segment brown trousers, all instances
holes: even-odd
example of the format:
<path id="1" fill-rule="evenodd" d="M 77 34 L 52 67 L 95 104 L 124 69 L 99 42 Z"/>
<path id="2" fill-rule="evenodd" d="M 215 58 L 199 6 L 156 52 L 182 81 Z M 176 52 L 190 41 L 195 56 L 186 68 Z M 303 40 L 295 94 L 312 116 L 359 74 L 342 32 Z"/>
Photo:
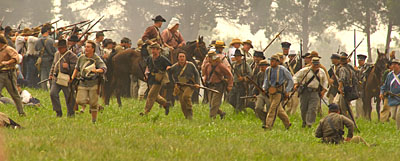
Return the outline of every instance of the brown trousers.
<path id="1" fill-rule="evenodd" d="M 210 116 L 211 118 L 215 118 L 217 114 L 222 114 L 223 112 L 218 108 L 220 107 L 222 103 L 222 99 L 223 95 L 224 87 L 223 83 L 220 83 L 212 85 L 211 84 L 210 88 L 217 90 L 221 93 L 217 94 L 219 93 L 209 92 L 208 94 L 208 98 L 210 105 Z"/>
<path id="2" fill-rule="evenodd" d="M 82 106 L 89 104 L 90 106 L 90 111 L 98 111 L 98 105 L 99 107 L 98 100 L 99 96 L 97 92 L 98 87 L 99 86 L 95 85 L 91 87 L 88 87 L 78 86 L 78 89 L 76 99 L 76 103 Z"/>
<path id="3" fill-rule="evenodd" d="M 194 91 L 191 87 L 185 86 L 181 87 L 180 86 L 181 93 L 180 91 L 179 98 L 179 99 L 181 106 L 182 111 L 186 119 L 192 119 L 193 115 L 192 104 L 191 98 Z"/>
<path id="4" fill-rule="evenodd" d="M 148 93 L 148 96 L 146 102 L 145 108 L 145 112 L 146 114 L 150 112 L 154 104 L 154 102 L 156 102 L 161 105 L 163 106 L 168 102 L 161 96 L 160 95 L 161 85 L 159 84 L 153 84 L 150 89 Z"/>
<path id="5" fill-rule="evenodd" d="M 298 93 L 296 90 L 295 94 L 293 94 L 292 98 L 289 100 L 286 106 L 286 111 L 288 115 L 292 115 L 295 114 L 299 105 L 299 100 Z"/>
<path id="6" fill-rule="evenodd" d="M 384 99 L 384 104 L 383 109 L 380 113 L 380 121 L 383 122 L 388 122 L 391 114 L 391 108 L 388 104 L 388 99 L 386 96 Z"/>
<path id="7" fill-rule="evenodd" d="M 12 98 L 15 103 L 18 113 L 22 115 L 25 114 L 22 103 L 20 95 L 16 88 L 17 80 L 16 71 L 14 70 L 12 71 L 8 71 L 12 73 L 4 72 L 5 73 L 0 73 L 0 91 L 5 87 L 8 92 Z M 11 79 L 10 80 L 9 73 L 11 77 Z"/>
<path id="8" fill-rule="evenodd" d="M 282 104 L 281 99 L 282 95 L 278 93 L 276 94 L 270 94 L 269 96 L 271 104 L 267 115 L 266 122 L 266 128 L 269 129 L 273 127 L 276 117 L 277 116 L 281 119 L 286 128 L 287 128 L 290 126 L 290 122 L 288 116 L 282 106 Z"/>

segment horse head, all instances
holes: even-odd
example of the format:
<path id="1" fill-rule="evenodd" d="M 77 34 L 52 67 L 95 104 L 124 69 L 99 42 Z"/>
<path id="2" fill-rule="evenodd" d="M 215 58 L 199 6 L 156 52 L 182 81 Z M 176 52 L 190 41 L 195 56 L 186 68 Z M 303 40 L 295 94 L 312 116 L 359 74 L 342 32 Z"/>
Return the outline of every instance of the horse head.
<path id="1" fill-rule="evenodd" d="M 388 54 L 387 53 L 383 53 L 378 50 L 380 49 L 377 49 L 377 52 L 378 56 L 376 60 L 375 65 L 378 70 L 378 71 L 383 73 L 383 72 L 386 68 L 386 64 L 390 63 L 389 62 L 388 56 L 387 56 Z"/>

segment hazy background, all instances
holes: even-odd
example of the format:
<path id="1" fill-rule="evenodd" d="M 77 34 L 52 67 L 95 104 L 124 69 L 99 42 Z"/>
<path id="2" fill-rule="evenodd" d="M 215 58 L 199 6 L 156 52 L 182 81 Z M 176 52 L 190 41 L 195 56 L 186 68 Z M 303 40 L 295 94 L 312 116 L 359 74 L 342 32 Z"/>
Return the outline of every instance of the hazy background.
<path id="1" fill-rule="evenodd" d="M 256 50 L 266 46 L 269 41 L 285 26 L 289 26 L 282 36 L 266 51 L 266 56 L 281 51 L 279 42 L 288 41 L 292 43 L 292 49 L 299 51 L 300 38 L 304 41 L 303 52 L 317 50 L 323 57 L 323 63 L 327 65 L 329 61 L 329 56 L 337 51 L 340 44 L 342 51 L 350 52 L 354 46 L 353 30 L 356 29 L 357 37 L 357 42 L 364 38 L 366 38 L 356 53 L 368 53 L 374 58 L 377 48 L 383 51 L 387 48 L 391 51 L 399 50 L 400 0 L 0 0 L 0 18 L 5 16 L 4 26 L 9 25 L 15 28 L 22 22 L 21 28 L 32 27 L 54 20 L 61 19 L 57 26 L 59 27 L 84 20 L 99 18 L 102 14 L 106 17 L 92 30 L 111 29 L 116 31 L 104 33 L 118 43 L 123 36 L 132 39 L 134 46 L 148 25 L 153 25 L 151 19 L 159 14 L 168 20 L 161 29 L 165 29 L 172 17 L 178 17 L 181 22 L 180 30 L 186 40 L 195 40 L 199 34 L 204 36 L 207 44 L 216 39 L 224 40 L 228 45 L 232 38 L 248 39 L 252 40 Z M 388 40 L 392 41 L 388 47 Z M 389 37 L 387 31 L 391 32 Z"/>

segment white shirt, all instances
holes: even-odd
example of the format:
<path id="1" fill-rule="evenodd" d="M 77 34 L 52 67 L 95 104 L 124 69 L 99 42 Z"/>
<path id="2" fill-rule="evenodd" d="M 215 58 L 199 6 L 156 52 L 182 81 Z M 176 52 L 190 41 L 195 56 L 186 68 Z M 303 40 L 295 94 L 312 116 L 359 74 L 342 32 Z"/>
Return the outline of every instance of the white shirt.
<path id="1" fill-rule="evenodd" d="M 306 67 L 302 69 L 294 75 L 294 84 L 299 83 L 304 85 L 306 83 L 314 76 L 314 72 L 312 71 L 313 70 L 309 71 L 311 67 Z M 318 71 L 317 75 L 320 79 L 320 82 L 315 78 L 309 83 L 307 87 L 316 89 L 317 88 L 318 88 L 321 83 L 322 88 L 326 90 L 327 90 L 328 84 L 327 78 L 325 73 L 323 69 L 320 68 Z M 304 79 L 303 78 L 306 74 L 307 72 L 307 76 Z M 302 79 L 304 80 L 301 82 L 300 82 Z"/>
<path id="2" fill-rule="evenodd" d="M 29 55 L 33 55 L 38 56 L 39 54 L 39 52 L 35 50 L 35 45 L 38 40 L 38 38 L 33 36 L 28 36 L 27 50 L 26 54 Z"/>

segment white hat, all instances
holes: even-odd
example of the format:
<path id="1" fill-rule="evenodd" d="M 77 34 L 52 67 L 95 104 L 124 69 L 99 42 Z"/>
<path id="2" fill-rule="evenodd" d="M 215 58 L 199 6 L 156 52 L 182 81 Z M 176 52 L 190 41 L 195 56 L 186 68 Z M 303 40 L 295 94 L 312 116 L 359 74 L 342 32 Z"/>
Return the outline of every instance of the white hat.
<path id="1" fill-rule="evenodd" d="M 289 55 L 296 55 L 296 53 L 297 55 L 296 50 L 289 50 L 288 56 Z"/>
<path id="2" fill-rule="evenodd" d="M 173 17 L 169 23 L 168 28 L 169 29 L 173 28 L 175 25 L 180 24 L 179 19 L 174 17 Z"/>

